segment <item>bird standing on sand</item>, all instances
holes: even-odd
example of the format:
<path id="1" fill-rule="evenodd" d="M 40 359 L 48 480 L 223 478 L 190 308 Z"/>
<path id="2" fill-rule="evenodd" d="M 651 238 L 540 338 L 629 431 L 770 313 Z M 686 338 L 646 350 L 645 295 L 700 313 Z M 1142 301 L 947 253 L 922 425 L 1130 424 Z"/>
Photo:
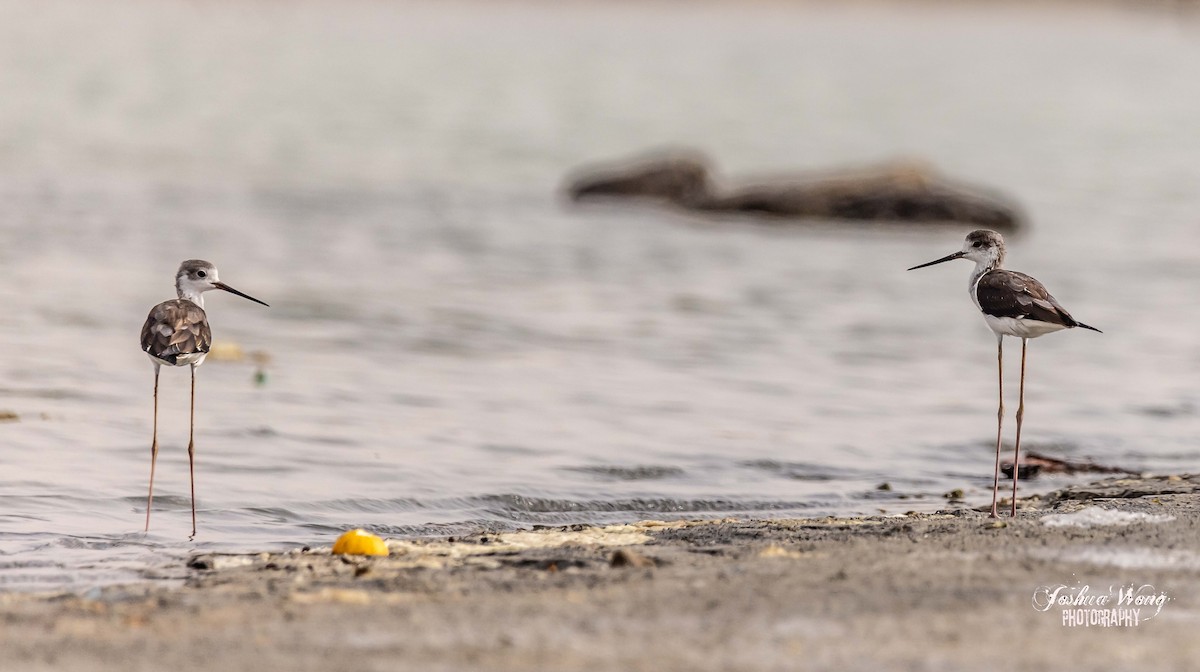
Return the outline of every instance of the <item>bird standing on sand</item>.
<path id="1" fill-rule="evenodd" d="M 264 305 L 269 305 L 219 281 L 217 269 L 209 261 L 189 260 L 182 263 L 176 275 L 177 299 L 165 301 L 152 308 L 141 332 L 141 346 L 153 362 L 155 375 L 152 457 L 146 512 L 146 532 L 149 527 L 155 469 L 158 447 L 157 436 L 158 384 L 161 365 L 176 366 L 191 366 L 191 413 L 188 450 L 192 513 L 192 538 L 196 533 L 194 470 L 195 370 L 204 360 L 211 346 L 211 332 L 203 306 L 203 292 L 220 289 Z"/>
<path id="2" fill-rule="evenodd" d="M 989 230 L 977 230 L 968 234 L 962 250 L 933 261 L 909 268 L 913 270 L 961 258 L 975 262 L 976 266 L 970 277 L 969 294 L 998 340 L 999 401 L 994 482 L 991 517 L 996 518 L 1003 416 L 1003 336 L 1021 337 L 1022 347 L 1019 405 L 1016 415 L 1017 429 L 1013 462 L 1013 481 L 1012 516 L 1016 515 L 1017 480 L 1024 406 L 1024 390 L 1027 344 L 1029 339 L 1065 329 L 1078 327 L 1098 332 L 1100 330 L 1075 320 L 1057 301 L 1040 282 L 1030 276 L 1002 268 L 1006 252 L 1004 240 L 999 233 Z"/>

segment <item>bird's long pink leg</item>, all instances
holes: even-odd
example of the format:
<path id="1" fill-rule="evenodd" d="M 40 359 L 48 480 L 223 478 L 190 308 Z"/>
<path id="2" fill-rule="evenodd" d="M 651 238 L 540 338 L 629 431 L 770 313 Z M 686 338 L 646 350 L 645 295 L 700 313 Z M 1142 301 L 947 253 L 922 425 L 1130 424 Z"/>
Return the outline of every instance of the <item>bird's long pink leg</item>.
<path id="1" fill-rule="evenodd" d="M 189 477 L 191 489 L 191 497 L 192 519 L 193 526 L 191 536 L 193 539 L 196 534 L 196 517 L 195 496 L 194 473 L 194 433 L 195 401 L 195 377 L 196 367 L 194 364 L 190 366 L 191 372 L 191 394 L 190 417 L 189 442 L 188 448 L 189 464 Z"/>
<path id="2" fill-rule="evenodd" d="M 1022 350 L 1019 395 L 1019 404 L 1016 416 L 1017 427 L 1013 463 L 1013 491 L 1011 515 L 1015 518 L 1017 505 L 1018 468 L 1024 407 L 1024 390 L 1026 363 L 1027 338 L 1022 338 Z"/>
<path id="3" fill-rule="evenodd" d="M 154 367 L 155 371 L 154 396 L 153 429 L 152 448 L 151 446 L 152 457 L 148 495 L 146 509 L 146 515 L 145 532 L 148 532 L 149 527 L 153 493 L 153 487 L 158 450 L 157 435 L 157 407 L 158 409 L 157 397 L 160 369 L 160 365 L 156 362 Z"/>
<path id="4" fill-rule="evenodd" d="M 997 416 L 998 422 L 997 430 L 993 498 L 990 517 L 998 519 L 997 504 L 999 475 L 1000 471 L 1000 458 L 1002 442 L 1002 427 L 1004 412 L 1003 389 L 1003 336 L 998 335 L 998 360 L 999 403 Z"/>

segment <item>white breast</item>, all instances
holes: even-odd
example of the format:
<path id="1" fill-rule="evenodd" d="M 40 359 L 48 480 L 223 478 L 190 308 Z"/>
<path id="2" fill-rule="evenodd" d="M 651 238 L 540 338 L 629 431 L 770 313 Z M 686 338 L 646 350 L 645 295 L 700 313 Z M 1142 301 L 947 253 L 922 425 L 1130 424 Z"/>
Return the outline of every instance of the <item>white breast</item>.
<path id="1" fill-rule="evenodd" d="M 999 317 L 983 314 L 985 321 L 995 334 L 1024 338 L 1034 338 L 1065 329 L 1065 325 L 1044 322 L 1025 318 Z"/>
<path id="2" fill-rule="evenodd" d="M 204 352 L 178 355 L 174 364 L 162 359 L 157 358 L 147 352 L 147 354 L 155 363 L 168 366 L 180 366 L 193 365 L 198 366 L 202 364 L 208 353 Z"/>

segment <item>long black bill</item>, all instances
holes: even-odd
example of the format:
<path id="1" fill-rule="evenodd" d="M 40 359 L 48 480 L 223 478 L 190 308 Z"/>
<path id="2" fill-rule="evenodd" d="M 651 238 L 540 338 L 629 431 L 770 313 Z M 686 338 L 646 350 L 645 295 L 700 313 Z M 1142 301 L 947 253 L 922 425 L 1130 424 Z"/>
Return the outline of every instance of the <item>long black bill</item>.
<path id="1" fill-rule="evenodd" d="M 909 271 L 918 269 L 953 260 L 961 258 L 964 256 L 964 252 L 960 251 L 936 260 L 909 268 Z"/>
<path id="2" fill-rule="evenodd" d="M 233 288 L 221 282 L 213 282 L 212 285 L 218 288 L 228 292 L 268 307 L 270 305 Z"/>

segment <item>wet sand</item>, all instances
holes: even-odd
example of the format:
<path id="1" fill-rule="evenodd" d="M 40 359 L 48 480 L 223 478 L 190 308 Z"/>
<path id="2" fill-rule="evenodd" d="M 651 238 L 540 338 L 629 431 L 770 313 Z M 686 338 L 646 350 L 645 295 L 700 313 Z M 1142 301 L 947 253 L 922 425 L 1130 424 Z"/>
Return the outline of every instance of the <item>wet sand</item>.
<path id="1" fill-rule="evenodd" d="M 1017 520 L 992 521 L 983 512 L 965 509 L 897 517 L 705 521 L 538 529 L 518 533 L 392 542 L 389 558 L 342 558 L 317 548 L 278 554 L 193 556 L 182 586 L 143 584 L 108 588 L 90 596 L 1 595 L 0 670 L 124 669 L 314 670 L 747 669 L 951 670 L 1051 667 L 1076 670 L 1193 669 L 1200 652 L 1195 634 L 1200 607 L 1199 475 L 1107 480 L 1024 501 Z M 1064 627 L 1062 607 L 1035 608 L 1034 597 L 1060 584 L 1072 596 L 1085 584 L 1091 596 L 1132 585 L 1148 596 L 1169 597 L 1163 606 L 1140 605 L 1137 625 Z"/>

